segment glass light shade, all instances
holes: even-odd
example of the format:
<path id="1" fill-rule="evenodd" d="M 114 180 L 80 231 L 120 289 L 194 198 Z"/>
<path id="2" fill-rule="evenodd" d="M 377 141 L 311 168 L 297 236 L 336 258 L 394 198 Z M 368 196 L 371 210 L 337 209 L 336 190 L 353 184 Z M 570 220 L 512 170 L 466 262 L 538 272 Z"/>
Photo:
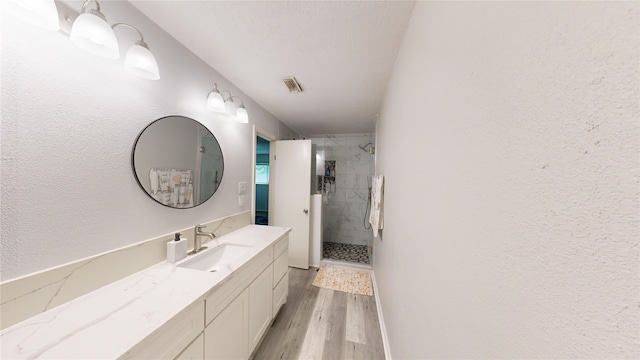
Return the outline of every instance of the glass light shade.
<path id="1" fill-rule="evenodd" d="M 108 24 L 100 12 L 96 10 L 90 10 L 79 15 L 73 23 L 71 31 L 70 38 L 77 46 L 88 52 L 98 56 L 110 59 L 117 59 L 119 56 L 119 50 L 116 38 L 113 30 Z"/>
<path id="2" fill-rule="evenodd" d="M 57 9 L 54 0 L 12 0 L 3 4 L 3 10 L 6 10 L 25 22 L 47 30 L 58 31 L 59 29 L 59 21 Z"/>
<path id="3" fill-rule="evenodd" d="M 242 105 L 237 109 L 236 114 L 236 121 L 240 123 L 248 123 L 248 114 L 245 107 Z"/>
<path id="4" fill-rule="evenodd" d="M 236 113 L 237 107 L 233 101 L 232 99 L 227 99 L 229 100 L 225 101 L 225 110 L 226 114 L 234 118 L 236 117 Z"/>
<path id="5" fill-rule="evenodd" d="M 207 108 L 210 110 L 217 112 L 225 112 L 225 103 L 221 95 L 218 91 L 213 91 L 209 93 L 207 100 Z"/>
<path id="6" fill-rule="evenodd" d="M 137 43 L 129 48 L 125 56 L 125 69 L 129 72 L 139 77 L 150 80 L 156 80 L 160 79 L 158 66 L 155 58 L 149 49 L 139 43 Z"/>

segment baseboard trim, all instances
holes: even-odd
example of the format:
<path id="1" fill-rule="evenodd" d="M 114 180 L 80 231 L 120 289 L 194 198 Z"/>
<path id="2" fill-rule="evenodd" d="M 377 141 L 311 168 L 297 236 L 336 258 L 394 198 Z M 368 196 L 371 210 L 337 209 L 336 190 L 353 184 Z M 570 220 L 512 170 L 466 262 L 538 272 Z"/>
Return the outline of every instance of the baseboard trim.
<path id="1" fill-rule="evenodd" d="M 385 355 L 385 360 L 392 360 L 389 344 L 389 341 L 382 311 L 382 307 L 374 271 L 371 272 L 371 277 L 374 293 L 376 304 L 377 312 L 379 320 L 380 327 Z"/>

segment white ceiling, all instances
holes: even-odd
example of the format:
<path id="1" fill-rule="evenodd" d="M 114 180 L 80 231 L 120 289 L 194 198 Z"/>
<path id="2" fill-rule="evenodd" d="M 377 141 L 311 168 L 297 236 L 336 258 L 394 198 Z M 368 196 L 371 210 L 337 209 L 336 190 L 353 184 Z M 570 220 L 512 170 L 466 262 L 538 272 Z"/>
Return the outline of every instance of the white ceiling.
<path id="1" fill-rule="evenodd" d="M 129 0 L 133 5 L 267 110 L 301 135 L 328 134 L 342 134 L 372 132 L 381 100 L 414 5 L 412 1 L 153 1 Z M 304 90 L 301 94 L 289 93 L 281 78 L 294 75 Z"/>

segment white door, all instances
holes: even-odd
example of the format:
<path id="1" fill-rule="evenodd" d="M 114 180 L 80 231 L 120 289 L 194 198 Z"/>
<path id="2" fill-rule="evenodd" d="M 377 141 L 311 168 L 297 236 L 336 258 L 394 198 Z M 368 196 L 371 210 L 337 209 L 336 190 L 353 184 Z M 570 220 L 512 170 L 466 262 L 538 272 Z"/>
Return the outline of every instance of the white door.
<path id="1" fill-rule="evenodd" d="M 272 172 L 270 195 L 273 205 L 270 209 L 270 216 L 273 212 L 273 218 L 269 220 L 269 225 L 292 227 L 289 238 L 289 266 L 304 269 L 309 269 L 309 238 L 310 234 L 309 221 L 311 178 L 312 145 L 311 140 L 285 140 L 272 142 L 272 152 L 275 156 L 271 164 Z"/>

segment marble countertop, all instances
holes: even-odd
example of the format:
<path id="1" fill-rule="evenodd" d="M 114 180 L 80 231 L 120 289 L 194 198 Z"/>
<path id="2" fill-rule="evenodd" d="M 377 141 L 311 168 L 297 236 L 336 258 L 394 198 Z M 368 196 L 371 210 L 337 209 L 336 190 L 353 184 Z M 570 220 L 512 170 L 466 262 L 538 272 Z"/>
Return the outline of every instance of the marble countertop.
<path id="1" fill-rule="evenodd" d="M 36 358 L 77 359 L 118 358 L 189 306 L 203 299 L 220 285 L 236 270 L 289 232 L 290 228 L 250 225 L 208 242 L 206 246 L 210 249 L 225 243 L 250 245 L 251 249 L 228 265 L 214 273 L 183 268 L 166 262 L 161 263 L 127 277 L 7 328 L 0 333 L 1 359 L 32 359 Z"/>

